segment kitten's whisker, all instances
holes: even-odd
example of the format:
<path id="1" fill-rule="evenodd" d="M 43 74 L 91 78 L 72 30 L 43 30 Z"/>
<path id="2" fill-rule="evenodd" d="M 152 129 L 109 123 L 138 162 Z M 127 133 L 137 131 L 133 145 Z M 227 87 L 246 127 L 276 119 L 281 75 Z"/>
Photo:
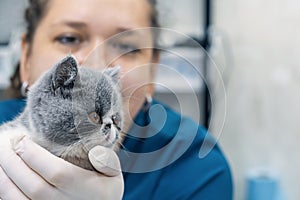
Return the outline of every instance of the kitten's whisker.
<path id="1" fill-rule="evenodd" d="M 79 124 L 83 121 L 82 120 L 78 120 L 80 121 L 75 124 L 74 122 L 75 126 L 75 127 L 77 134 L 79 134 L 78 131 Z"/>
<path id="2" fill-rule="evenodd" d="M 87 154 L 88 154 L 89 150 L 88 149 L 82 141 L 82 140 L 79 141 L 83 147 L 84 152 Z"/>
<path id="3" fill-rule="evenodd" d="M 122 143 L 122 142 L 117 141 L 117 142 L 123 149 L 128 150 Z"/>
<path id="4" fill-rule="evenodd" d="M 64 151 L 63 153 L 66 155 L 68 155 L 71 150 L 72 152 L 72 148 L 77 145 L 79 144 L 77 143 L 81 143 L 80 139 L 79 141 L 74 142 L 76 143 L 71 144 L 68 146 L 67 147 Z"/>
<path id="5" fill-rule="evenodd" d="M 132 136 L 129 134 L 123 131 L 121 131 L 122 136 L 125 138 L 127 137 L 134 140 L 144 143 L 144 140 L 140 138 L 133 136 Z"/>
<path id="6" fill-rule="evenodd" d="M 129 151 L 121 142 L 117 142 L 125 151 L 126 156 L 129 157 L 128 151 Z"/>

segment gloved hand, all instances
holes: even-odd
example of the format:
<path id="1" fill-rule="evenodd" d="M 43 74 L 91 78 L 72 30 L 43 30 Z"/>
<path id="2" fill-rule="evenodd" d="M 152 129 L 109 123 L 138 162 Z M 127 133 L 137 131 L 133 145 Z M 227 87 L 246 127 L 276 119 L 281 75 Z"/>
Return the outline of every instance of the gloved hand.
<path id="1" fill-rule="evenodd" d="M 47 200 L 50 199 L 83 199 L 81 200 L 90 199 L 121 199 L 123 194 L 124 186 L 119 160 L 115 152 L 107 148 L 99 146 L 94 147 L 89 153 L 89 159 L 93 165 L 100 173 L 83 169 L 55 156 L 35 143 L 26 136 L 13 143 L 13 148 L 1 145 L 0 150 L 0 199 L 5 200 L 11 200 L 34 199 L 32 200 L 43 199 Z"/>

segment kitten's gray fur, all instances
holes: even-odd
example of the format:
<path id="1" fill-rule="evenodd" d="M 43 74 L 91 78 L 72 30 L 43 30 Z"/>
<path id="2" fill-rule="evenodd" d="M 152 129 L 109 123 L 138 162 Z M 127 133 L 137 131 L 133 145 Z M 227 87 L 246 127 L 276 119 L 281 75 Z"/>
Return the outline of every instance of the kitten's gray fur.
<path id="1" fill-rule="evenodd" d="M 26 129 L 33 140 L 54 154 L 70 162 L 86 169 L 94 170 L 88 158 L 88 151 L 96 145 L 100 145 L 116 149 L 118 141 L 120 137 L 120 131 L 122 127 L 122 119 L 121 96 L 118 83 L 118 74 L 119 68 L 109 68 L 101 72 L 82 67 L 78 68 L 75 57 L 67 56 L 46 73 L 30 87 L 27 97 L 27 103 L 24 112 L 13 121 L 6 124 L 0 127 L 0 131 L 7 131 L 15 129 Z M 95 123 L 97 119 L 100 123 Z"/>

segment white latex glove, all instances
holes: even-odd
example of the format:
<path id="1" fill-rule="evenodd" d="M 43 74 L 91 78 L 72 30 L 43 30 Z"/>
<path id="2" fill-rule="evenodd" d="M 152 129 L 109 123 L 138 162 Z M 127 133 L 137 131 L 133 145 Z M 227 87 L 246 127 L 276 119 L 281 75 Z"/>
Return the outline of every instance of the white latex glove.
<path id="1" fill-rule="evenodd" d="M 89 154 L 89 157 L 93 166 L 102 173 L 99 173 L 83 169 L 55 156 L 32 141 L 27 136 L 21 138 L 13 145 L 15 149 L 0 145 L 0 199 L 5 200 L 20 200 L 25 199 L 42 200 L 54 199 L 52 200 L 77 199 L 88 200 L 97 199 L 114 200 L 122 198 L 124 187 L 123 179 L 118 158 L 114 151 L 104 147 L 98 146 L 92 149 Z"/>

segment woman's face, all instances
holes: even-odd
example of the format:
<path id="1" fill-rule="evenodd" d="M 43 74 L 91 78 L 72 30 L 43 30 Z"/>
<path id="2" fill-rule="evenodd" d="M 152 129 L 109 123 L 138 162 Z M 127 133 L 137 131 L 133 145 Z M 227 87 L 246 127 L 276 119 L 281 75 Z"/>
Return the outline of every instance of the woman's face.
<path id="1" fill-rule="evenodd" d="M 149 64 L 158 61 L 153 54 L 152 49 L 148 48 L 134 50 L 135 48 L 151 46 L 153 40 L 150 30 L 139 30 L 143 28 L 151 26 L 151 21 L 150 16 L 151 8 L 147 0 L 51 0 L 47 8 L 46 14 L 40 22 L 36 30 L 32 43 L 30 44 L 23 42 L 23 49 L 21 63 L 21 75 L 22 81 L 28 81 L 30 85 L 35 82 L 40 76 L 62 58 L 71 53 L 75 56 L 80 64 L 101 69 L 107 66 L 121 65 L 121 78 L 122 94 L 124 98 L 125 111 L 125 117 L 134 117 L 144 102 L 146 94 L 153 94 L 153 85 L 149 84 L 153 80 L 154 66 Z M 126 130 L 130 123 L 130 119 L 125 126 Z M 118 34 L 125 31 L 130 31 L 124 34 Z M 126 51 L 130 53 L 122 54 Z M 140 29 L 135 31 L 129 30 Z"/>

